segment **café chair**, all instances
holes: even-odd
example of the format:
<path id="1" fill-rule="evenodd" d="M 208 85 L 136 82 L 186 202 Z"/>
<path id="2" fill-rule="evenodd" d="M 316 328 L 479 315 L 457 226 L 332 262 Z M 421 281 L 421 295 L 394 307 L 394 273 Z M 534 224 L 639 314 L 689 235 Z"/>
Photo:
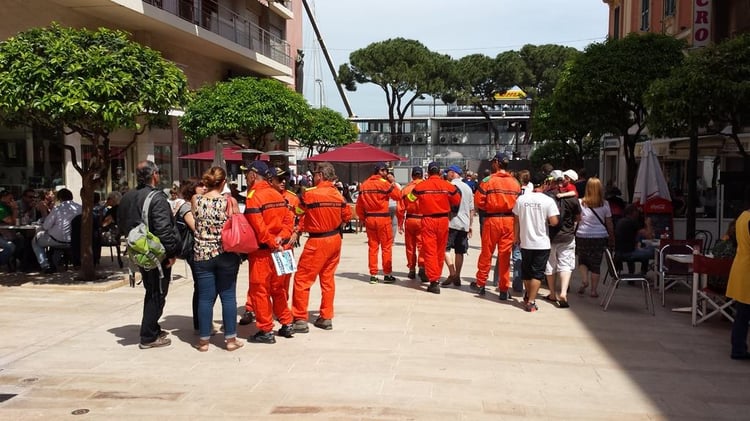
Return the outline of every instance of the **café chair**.
<path id="1" fill-rule="evenodd" d="M 651 315 L 655 315 L 654 302 L 648 278 L 641 275 L 630 274 L 622 275 L 617 269 L 612 254 L 609 249 L 605 249 L 605 258 L 607 265 L 607 277 L 612 276 L 612 282 L 608 282 L 607 286 L 600 305 L 603 306 L 603 311 L 607 311 L 609 305 L 613 297 L 621 282 L 636 282 L 640 283 L 644 294 L 645 303 L 647 312 L 650 308 Z"/>
<path id="2" fill-rule="evenodd" d="M 733 259 L 729 258 L 713 258 L 701 255 L 693 255 L 693 270 L 692 307 L 692 325 L 694 326 L 718 314 L 722 315 L 730 321 L 734 322 L 734 315 L 731 307 L 734 302 L 734 300 L 725 296 L 726 291 L 717 291 L 702 283 L 700 278 L 706 276 L 715 276 L 727 279 L 732 265 Z"/>
<path id="3" fill-rule="evenodd" d="M 695 240 L 701 240 L 702 244 L 701 250 L 703 254 L 707 254 L 711 249 L 713 245 L 713 235 L 711 231 L 705 230 L 695 230 Z"/>
<path id="4" fill-rule="evenodd" d="M 669 255 L 689 254 L 693 254 L 694 248 L 686 243 L 668 243 L 660 248 L 657 261 L 657 272 L 662 306 L 665 306 L 665 297 L 666 291 L 673 288 L 678 285 L 682 285 L 689 289 L 692 288 L 691 280 L 692 272 L 689 264 L 674 261 L 668 258 Z"/>

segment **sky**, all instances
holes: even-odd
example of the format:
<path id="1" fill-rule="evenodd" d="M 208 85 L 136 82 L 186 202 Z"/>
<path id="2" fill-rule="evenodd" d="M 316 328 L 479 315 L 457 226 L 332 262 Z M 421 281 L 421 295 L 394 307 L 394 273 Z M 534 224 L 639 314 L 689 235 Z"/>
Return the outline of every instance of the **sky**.
<path id="1" fill-rule="evenodd" d="M 502 51 L 519 50 L 524 45 L 560 44 L 583 50 L 588 44 L 604 41 L 608 27 L 608 7 L 602 0 L 378 0 L 374 1 L 354 0 L 307 0 L 313 10 L 325 44 L 333 60 L 335 69 L 349 61 L 349 54 L 372 43 L 398 37 L 417 40 L 431 50 L 457 58 L 470 54 L 480 53 L 493 57 Z M 323 105 L 346 115 L 345 108 L 305 13 L 303 29 L 305 58 L 304 96 L 313 107 Z M 345 91 L 355 115 L 362 117 L 383 117 L 388 114 L 384 91 L 373 84 L 357 85 L 357 91 Z"/>

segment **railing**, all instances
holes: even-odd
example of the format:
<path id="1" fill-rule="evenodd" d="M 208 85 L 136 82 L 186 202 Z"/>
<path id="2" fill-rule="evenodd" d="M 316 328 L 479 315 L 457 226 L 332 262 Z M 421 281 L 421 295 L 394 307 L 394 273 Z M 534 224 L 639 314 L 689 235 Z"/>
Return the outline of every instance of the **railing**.
<path id="1" fill-rule="evenodd" d="M 142 0 L 144 2 L 206 29 L 224 38 L 261 54 L 287 66 L 291 66 L 290 47 L 285 40 L 261 28 L 254 23 L 240 16 L 236 12 L 221 5 L 214 0 L 202 0 L 198 2 L 194 0 Z"/>

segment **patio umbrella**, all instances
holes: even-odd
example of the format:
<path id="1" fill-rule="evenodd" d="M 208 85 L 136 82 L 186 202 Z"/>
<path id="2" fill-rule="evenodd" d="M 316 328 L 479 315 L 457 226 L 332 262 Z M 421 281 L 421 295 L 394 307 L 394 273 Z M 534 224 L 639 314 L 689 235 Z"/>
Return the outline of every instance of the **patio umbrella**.
<path id="1" fill-rule="evenodd" d="M 357 141 L 327 152 L 308 158 L 306 162 L 322 162 L 324 161 L 333 163 L 336 168 L 337 175 L 345 182 L 360 181 L 364 178 L 372 174 L 372 166 L 368 165 L 377 162 L 405 161 L 408 159 L 398 155 L 361 142 Z M 346 167 L 336 164 L 347 164 Z"/>
<path id="2" fill-rule="evenodd" d="M 657 157 L 654 152 L 650 141 L 642 142 L 641 158 L 636 179 L 632 203 L 645 204 L 649 199 L 656 198 L 662 198 L 671 201 L 668 185 L 662 171 Z"/>
<path id="3" fill-rule="evenodd" d="M 223 160 L 229 162 L 242 162 L 241 148 L 237 147 L 223 147 L 218 155 L 216 150 L 210 150 L 186 155 L 180 156 L 179 159 L 197 160 L 204 161 L 214 161 L 220 153 L 223 157 Z"/>
<path id="4" fill-rule="evenodd" d="M 323 162 L 356 163 L 404 161 L 407 159 L 401 156 L 358 141 L 354 142 L 333 150 L 308 158 L 307 161 L 316 162 Z"/>

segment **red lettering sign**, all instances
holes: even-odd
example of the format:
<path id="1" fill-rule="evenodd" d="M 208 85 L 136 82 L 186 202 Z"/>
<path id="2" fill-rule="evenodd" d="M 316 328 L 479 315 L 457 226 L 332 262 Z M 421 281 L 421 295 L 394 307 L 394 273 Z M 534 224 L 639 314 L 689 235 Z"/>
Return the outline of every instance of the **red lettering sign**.
<path id="1" fill-rule="evenodd" d="M 693 18 L 692 39 L 692 47 L 702 47 L 708 44 L 711 40 L 712 8 L 712 4 L 711 0 L 694 0 L 693 5 L 694 14 Z"/>
<path id="2" fill-rule="evenodd" d="M 695 22 L 693 23 L 700 24 L 708 24 L 708 12 L 706 11 L 697 11 L 696 14 Z"/>

